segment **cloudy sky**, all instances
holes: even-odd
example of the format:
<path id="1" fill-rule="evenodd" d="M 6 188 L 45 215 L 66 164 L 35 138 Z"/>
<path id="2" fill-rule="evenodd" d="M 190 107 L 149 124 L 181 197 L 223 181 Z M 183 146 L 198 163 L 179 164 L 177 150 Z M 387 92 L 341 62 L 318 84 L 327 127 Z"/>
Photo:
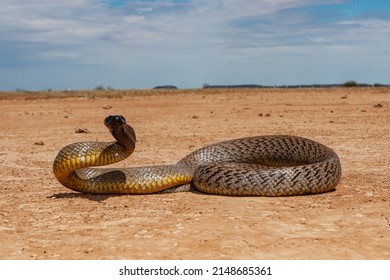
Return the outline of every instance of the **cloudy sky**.
<path id="1" fill-rule="evenodd" d="M 0 0 L 0 90 L 88 89 L 101 85 L 118 89 L 145 88 L 169 84 L 184 88 L 198 88 L 205 84 L 241 84 L 245 83 L 271 85 L 327 83 L 340 83 L 350 80 L 367 83 L 390 83 L 390 0 L 198 0 L 140 0 L 136 1 L 118 0 Z"/>

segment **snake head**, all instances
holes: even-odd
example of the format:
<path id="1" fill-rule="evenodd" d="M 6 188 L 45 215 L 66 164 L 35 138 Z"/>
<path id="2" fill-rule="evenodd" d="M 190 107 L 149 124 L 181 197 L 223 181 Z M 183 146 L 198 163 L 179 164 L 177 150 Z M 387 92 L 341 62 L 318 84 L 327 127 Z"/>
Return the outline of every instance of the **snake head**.
<path id="1" fill-rule="evenodd" d="M 127 146 L 131 147 L 134 151 L 134 144 L 136 140 L 136 137 L 134 129 L 129 125 L 126 123 L 126 119 L 121 115 L 110 115 L 105 118 L 104 121 L 105 126 L 107 127 L 115 139 L 120 143 L 126 146 Z"/>
<path id="2" fill-rule="evenodd" d="M 109 115 L 111 116 L 107 116 L 104 120 L 104 123 L 107 128 L 109 128 L 110 131 L 114 131 L 126 124 L 126 119 L 121 115 Z"/>

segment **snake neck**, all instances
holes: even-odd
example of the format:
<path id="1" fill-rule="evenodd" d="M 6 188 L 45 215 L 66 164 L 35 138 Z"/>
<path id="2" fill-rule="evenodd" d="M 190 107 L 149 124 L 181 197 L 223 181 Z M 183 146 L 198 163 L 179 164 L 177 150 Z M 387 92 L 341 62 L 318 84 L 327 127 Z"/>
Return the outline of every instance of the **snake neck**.
<path id="1" fill-rule="evenodd" d="M 110 128 L 110 131 L 113 137 L 117 140 L 117 144 L 122 145 L 126 150 L 130 151 L 130 154 L 134 151 L 135 147 L 136 139 L 136 135 L 134 129 L 130 126 L 126 124 L 124 125 L 119 127 L 111 130 Z"/>
<path id="2" fill-rule="evenodd" d="M 66 146 L 60 150 L 55 159 L 53 165 L 53 172 L 58 181 L 63 185 L 70 188 L 75 185 L 75 181 L 85 182 L 86 178 L 80 178 L 76 171 L 80 169 L 96 166 L 101 166 L 116 163 L 126 158 L 132 154 L 135 148 L 136 136 L 133 128 L 128 125 L 124 125 L 121 127 L 110 131 L 113 136 L 117 141 L 113 142 L 80 142 L 71 144 Z"/>

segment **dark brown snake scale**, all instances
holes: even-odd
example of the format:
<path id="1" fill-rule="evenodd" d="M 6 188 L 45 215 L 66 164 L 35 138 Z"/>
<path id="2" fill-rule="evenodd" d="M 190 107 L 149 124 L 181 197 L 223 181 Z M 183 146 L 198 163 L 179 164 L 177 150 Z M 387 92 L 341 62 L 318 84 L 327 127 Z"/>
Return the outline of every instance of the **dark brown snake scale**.
<path id="1" fill-rule="evenodd" d="M 201 148 L 189 154 L 175 164 L 126 168 L 92 168 L 96 166 L 106 165 L 120 161 L 129 156 L 135 149 L 136 136 L 132 127 L 127 124 L 123 116 L 108 116 L 105 120 L 105 124 L 109 129 L 116 141 L 112 142 L 81 142 L 68 145 L 61 149 L 54 161 L 53 170 L 56 177 L 61 184 L 73 190 L 86 193 L 115 194 L 140 194 L 189 190 L 191 183 L 198 191 L 213 194 L 245 196 L 283 196 L 326 192 L 334 189 L 340 180 L 341 174 L 341 166 L 337 154 L 330 148 L 312 140 L 300 137 L 287 135 L 276 135 L 252 137 L 230 140 L 217 143 Z"/>

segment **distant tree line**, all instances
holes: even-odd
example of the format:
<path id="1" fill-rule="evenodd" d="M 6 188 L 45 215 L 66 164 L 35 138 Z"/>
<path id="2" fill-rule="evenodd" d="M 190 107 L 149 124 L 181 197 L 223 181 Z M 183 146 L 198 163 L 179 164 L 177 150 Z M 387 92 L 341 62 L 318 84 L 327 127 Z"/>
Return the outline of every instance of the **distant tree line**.
<path id="1" fill-rule="evenodd" d="M 207 89 L 208 88 L 325 88 L 346 87 L 390 87 L 390 85 L 386 85 L 377 83 L 372 84 L 362 83 L 358 83 L 355 81 L 351 80 L 341 84 L 314 84 L 292 85 L 280 85 L 270 86 L 254 84 L 249 84 L 227 85 L 213 85 L 205 84 L 204 83 L 203 88 Z"/>
<path id="2" fill-rule="evenodd" d="M 227 89 L 232 88 L 230 89 L 241 88 L 249 88 L 253 89 L 257 88 L 261 89 L 262 88 L 326 88 L 349 87 L 390 87 L 390 84 L 386 84 L 376 83 L 372 84 L 364 83 L 359 83 L 353 80 L 350 80 L 343 83 L 337 84 L 314 84 L 292 85 L 276 85 L 272 86 L 255 84 L 244 84 L 222 85 L 211 85 L 204 83 L 202 87 L 204 89 Z M 92 89 L 98 91 L 106 91 L 104 90 L 110 91 L 115 89 L 109 86 L 98 85 Z M 154 89 L 162 89 L 175 90 L 179 88 L 172 85 L 160 85 L 153 88 Z M 17 88 L 16 92 L 29 92 L 31 91 L 21 88 Z M 72 89 L 68 89 L 63 92 L 68 92 L 73 91 Z M 51 92 L 53 89 L 47 89 L 47 92 Z"/>

